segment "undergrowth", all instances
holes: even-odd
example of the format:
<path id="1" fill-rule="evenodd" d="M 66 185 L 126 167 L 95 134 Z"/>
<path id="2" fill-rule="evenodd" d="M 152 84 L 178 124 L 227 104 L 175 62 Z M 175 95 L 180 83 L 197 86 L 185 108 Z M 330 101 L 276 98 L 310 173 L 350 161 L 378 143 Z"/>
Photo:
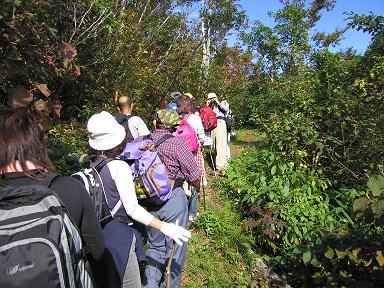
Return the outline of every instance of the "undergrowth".
<path id="1" fill-rule="evenodd" d="M 259 256 L 251 249 L 255 240 L 251 233 L 245 229 L 245 223 L 241 220 L 238 212 L 233 210 L 234 204 L 227 198 L 223 195 L 220 195 L 220 200 L 215 199 L 208 202 L 207 208 L 204 212 L 200 206 L 200 217 L 191 226 L 193 236 L 188 244 L 188 248 L 186 268 L 188 275 L 188 282 L 185 287 L 267 287 L 266 280 L 254 273 L 255 259 Z M 214 190 L 210 193 L 220 193 Z"/>

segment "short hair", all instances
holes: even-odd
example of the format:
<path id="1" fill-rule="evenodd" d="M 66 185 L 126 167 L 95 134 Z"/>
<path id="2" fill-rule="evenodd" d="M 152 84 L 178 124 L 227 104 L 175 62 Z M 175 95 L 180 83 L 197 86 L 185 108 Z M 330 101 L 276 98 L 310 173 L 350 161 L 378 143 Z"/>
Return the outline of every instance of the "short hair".
<path id="1" fill-rule="evenodd" d="M 44 141 L 44 131 L 41 129 L 40 124 L 41 117 L 33 107 L 29 106 L 25 108 L 15 108 L 1 107 L 0 110 L 0 167 L 0 174 L 5 173 L 4 169 L 11 164 L 16 169 L 16 163 L 18 162 L 24 174 L 29 177 L 34 178 L 31 172 L 31 170 L 27 165 L 27 161 L 31 162 L 40 169 L 50 172 L 55 171 L 54 166 L 48 157 Z"/>
<path id="2" fill-rule="evenodd" d="M 122 95 L 117 98 L 117 105 L 120 109 L 124 108 L 131 107 L 132 103 L 132 99 L 130 97 Z"/>
<path id="3" fill-rule="evenodd" d="M 182 96 L 179 96 L 177 104 L 178 108 L 180 108 L 181 113 L 187 113 L 191 112 L 193 107 L 191 98 L 185 95 L 180 95 Z"/>
<path id="4" fill-rule="evenodd" d="M 101 151 L 99 150 L 93 149 L 88 143 L 87 147 L 90 155 L 91 155 L 91 159 L 92 161 L 97 159 L 98 157 L 103 156 L 109 158 L 114 158 L 118 156 L 123 152 L 128 141 L 126 136 L 125 138 L 120 144 L 115 147 L 108 150 Z"/>

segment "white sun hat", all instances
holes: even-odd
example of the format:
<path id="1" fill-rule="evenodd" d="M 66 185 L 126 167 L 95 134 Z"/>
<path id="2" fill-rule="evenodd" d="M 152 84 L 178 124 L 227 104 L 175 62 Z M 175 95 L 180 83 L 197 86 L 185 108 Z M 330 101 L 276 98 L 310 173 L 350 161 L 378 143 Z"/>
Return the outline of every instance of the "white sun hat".
<path id="1" fill-rule="evenodd" d="M 89 134 L 89 145 L 94 149 L 100 151 L 108 150 L 113 148 L 119 145 L 124 139 L 126 135 L 125 128 L 117 122 L 113 116 L 109 113 L 105 111 L 95 114 L 88 119 L 87 127 Z"/>
<path id="2" fill-rule="evenodd" d="M 207 100 L 215 98 L 217 98 L 217 97 L 216 93 L 211 92 L 213 93 L 208 93 L 207 98 Z"/>

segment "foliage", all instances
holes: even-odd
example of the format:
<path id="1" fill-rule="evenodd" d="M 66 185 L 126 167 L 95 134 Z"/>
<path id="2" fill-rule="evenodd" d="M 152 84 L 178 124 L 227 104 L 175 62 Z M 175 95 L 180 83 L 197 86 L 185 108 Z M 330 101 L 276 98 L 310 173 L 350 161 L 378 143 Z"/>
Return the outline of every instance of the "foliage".
<path id="1" fill-rule="evenodd" d="M 236 211 L 233 211 L 233 206 L 232 202 L 224 197 L 220 197 L 220 199 L 208 199 L 208 206 L 206 211 L 200 210 L 200 217 L 193 223 L 191 228 L 194 235 L 188 243 L 188 258 L 186 263 L 188 274 L 188 282 L 187 287 L 248 287 L 250 283 L 258 278 L 262 282 L 261 276 L 255 274 L 254 269 L 255 254 L 252 247 L 254 240 L 253 236 L 239 223 L 243 223 Z"/>
<path id="2" fill-rule="evenodd" d="M 247 216 L 252 216 L 262 221 L 256 224 L 251 222 L 251 226 L 255 227 L 258 235 L 258 241 L 268 250 L 277 252 L 308 241 L 315 235 L 321 235 L 325 230 L 329 231 L 350 224 L 351 220 L 342 206 L 333 204 L 331 197 L 331 181 L 323 177 L 320 171 L 313 172 L 305 165 L 306 152 L 298 150 L 289 155 L 284 153 L 280 155 L 266 149 L 258 151 L 246 149 L 239 158 L 233 161 L 227 172 L 227 177 L 224 184 L 229 194 L 235 193 L 239 205 L 247 211 L 255 205 L 265 210 L 259 210 L 258 217 L 251 213 Z M 349 199 L 340 193 L 333 201 L 344 202 Z M 264 233 L 270 234 L 270 238 L 260 237 Z M 268 211 L 272 212 L 267 219 L 265 215 Z M 260 216 L 264 215 L 264 219 Z"/>
<path id="3" fill-rule="evenodd" d="M 49 131 L 48 154 L 50 158 L 53 162 L 56 167 L 58 173 L 65 175 L 70 175 L 78 171 L 82 167 L 81 163 L 76 163 L 69 155 L 74 154 L 81 155 L 89 152 L 84 149 L 87 147 L 85 140 L 87 139 L 85 128 L 79 123 L 73 122 L 70 124 L 57 124 L 54 128 Z"/>
<path id="4" fill-rule="evenodd" d="M 191 22 L 191 7 L 197 1 L 114 1 L 110 0 L 94 1 L 44 1 L 38 5 L 33 1 L 5 1 L 0 14 L 0 54 L 3 59 L 0 64 L 0 92 L 4 103 L 7 89 L 19 83 L 28 89 L 34 88 L 36 84 L 44 84 L 51 91 L 50 100 L 54 101 L 59 100 L 63 105 L 62 120 L 70 120 L 76 118 L 83 120 L 86 115 L 80 113 L 82 108 L 92 106 L 92 110 L 115 110 L 114 100 L 116 93 L 126 94 L 132 97 L 136 104 L 136 112 L 149 121 L 153 110 L 167 103 L 169 92 L 174 90 L 189 91 L 202 103 L 208 91 L 207 87 L 221 87 L 227 76 L 213 73 L 214 77 L 204 80 L 201 68 L 201 39 L 199 31 L 200 27 Z M 215 0 L 210 2 L 209 15 L 199 15 L 209 18 L 212 35 L 211 43 L 212 49 L 219 52 L 224 43 L 225 36 L 232 28 L 237 29 L 245 23 L 245 15 L 237 1 L 229 1 Z M 213 58 L 212 63 L 212 71 L 219 71 L 221 67 L 229 66 L 228 61 L 216 66 Z M 35 100 L 46 97 L 37 91 L 34 94 Z"/>
<path id="5" fill-rule="evenodd" d="M 314 170 L 306 166 L 306 155 L 301 151 L 294 153 L 274 152 L 262 146 L 257 149 L 253 148 L 245 149 L 239 157 L 232 160 L 224 179 L 220 183 L 220 190 L 237 203 L 233 210 L 242 211 L 243 217 L 249 219 L 248 226 L 255 232 L 256 245 L 269 255 L 269 263 L 275 271 L 282 274 L 293 286 L 307 285 L 317 287 L 335 286 L 358 287 L 362 285 L 370 287 L 377 287 L 383 284 L 383 244 L 381 240 L 384 210 L 382 206 L 384 191 L 384 179 L 382 175 L 372 175 L 368 179 L 365 187 L 335 189 L 334 183 L 324 177 L 318 167 Z M 241 137 L 235 141 L 242 141 Z"/>

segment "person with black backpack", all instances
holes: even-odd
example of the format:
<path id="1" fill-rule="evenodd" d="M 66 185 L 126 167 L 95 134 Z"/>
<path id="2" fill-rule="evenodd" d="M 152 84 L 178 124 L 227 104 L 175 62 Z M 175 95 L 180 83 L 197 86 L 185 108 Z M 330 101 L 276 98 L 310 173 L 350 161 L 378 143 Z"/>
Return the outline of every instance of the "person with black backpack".
<path id="1" fill-rule="evenodd" d="M 118 123 L 110 113 L 104 111 L 99 113 L 92 115 L 88 121 L 87 126 L 89 137 L 88 143 L 94 156 L 91 167 L 97 167 L 102 161 L 107 162 L 98 169 L 100 177 L 101 177 L 107 203 L 113 217 L 109 222 L 104 225 L 103 229 L 106 250 L 105 257 L 105 272 L 103 276 L 107 279 L 104 287 L 141 287 L 141 282 L 139 268 L 135 250 L 135 245 L 136 237 L 132 225 L 134 220 L 154 229 L 161 234 L 170 238 L 181 246 L 191 237 L 191 233 L 182 227 L 177 225 L 177 221 L 167 223 L 156 218 L 152 215 L 143 207 L 138 202 L 131 169 L 128 163 L 117 157 L 123 152 L 126 145 L 125 140 L 125 130 L 123 126 Z"/>
<path id="2" fill-rule="evenodd" d="M 17 108 L 11 108 L 1 107 L 0 112 L 0 242 L 0 268 L 1 272 L 0 287 L 94 287 L 92 277 L 86 259 L 100 260 L 104 252 L 104 241 L 103 234 L 87 192 L 81 184 L 73 178 L 53 173 L 54 166 L 47 155 L 44 140 L 44 133 L 41 128 L 39 120 L 41 119 L 33 107 Z"/>
<path id="3" fill-rule="evenodd" d="M 144 121 L 138 116 L 132 115 L 134 104 L 130 98 L 126 96 L 119 96 L 116 100 L 119 112 L 113 114 L 117 122 L 125 128 L 126 132 L 127 142 L 130 142 L 140 136 L 145 136 L 151 134 L 147 127 Z"/>

